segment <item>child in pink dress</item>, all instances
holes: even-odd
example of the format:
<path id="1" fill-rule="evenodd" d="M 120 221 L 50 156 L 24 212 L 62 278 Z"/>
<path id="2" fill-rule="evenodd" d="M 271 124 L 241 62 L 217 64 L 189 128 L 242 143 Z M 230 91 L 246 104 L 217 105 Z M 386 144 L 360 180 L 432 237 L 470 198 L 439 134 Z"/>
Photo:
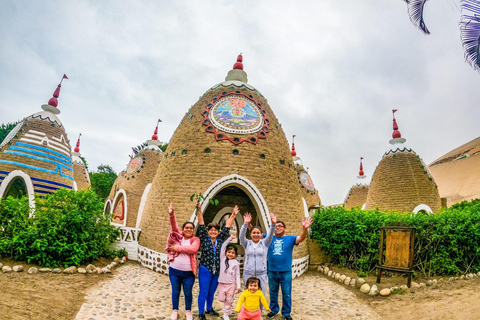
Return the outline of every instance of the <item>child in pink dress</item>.
<path id="1" fill-rule="evenodd" d="M 236 290 L 238 294 L 241 290 L 240 273 L 240 263 L 235 259 L 237 255 L 237 251 L 236 247 L 229 244 L 233 237 L 233 235 L 222 244 L 220 256 L 220 270 L 218 290 L 218 300 L 224 303 L 223 313 L 223 320 L 230 320 L 229 315 L 233 301 L 235 292 Z"/>

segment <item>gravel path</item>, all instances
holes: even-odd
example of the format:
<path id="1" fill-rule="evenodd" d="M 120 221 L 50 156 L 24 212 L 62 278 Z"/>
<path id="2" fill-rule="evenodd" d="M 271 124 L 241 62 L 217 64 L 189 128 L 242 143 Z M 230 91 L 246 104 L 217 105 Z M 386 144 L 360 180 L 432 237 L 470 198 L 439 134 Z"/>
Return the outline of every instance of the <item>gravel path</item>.
<path id="1" fill-rule="evenodd" d="M 171 312 L 171 290 L 168 276 L 160 274 L 136 264 L 129 263 L 116 269 L 113 278 L 90 290 L 85 298 L 86 302 L 82 306 L 76 317 L 76 320 L 126 319 L 169 320 Z M 294 320 L 308 320 L 351 319 L 358 320 L 363 319 L 374 320 L 381 319 L 367 304 L 356 297 L 352 292 L 340 285 L 326 279 L 315 272 L 308 272 L 293 281 L 293 305 L 292 316 Z M 196 298 L 198 294 L 198 281 L 196 281 L 194 288 L 193 312 L 196 320 L 198 315 L 198 309 L 196 305 Z M 184 306 L 182 294 L 181 299 L 179 320 L 184 320 Z M 220 302 L 214 301 L 214 309 L 221 312 L 222 306 Z M 208 319 L 222 319 L 219 317 L 207 316 Z M 283 320 L 283 316 L 277 315 L 276 320 Z M 235 315 L 231 317 L 232 320 L 238 319 Z"/>

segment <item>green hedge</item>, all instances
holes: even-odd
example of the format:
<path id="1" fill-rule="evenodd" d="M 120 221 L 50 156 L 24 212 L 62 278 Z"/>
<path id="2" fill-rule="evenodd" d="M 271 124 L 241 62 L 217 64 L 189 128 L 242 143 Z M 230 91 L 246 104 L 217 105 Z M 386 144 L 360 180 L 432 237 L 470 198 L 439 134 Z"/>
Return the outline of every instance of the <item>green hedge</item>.
<path id="1" fill-rule="evenodd" d="M 480 270 L 480 198 L 471 202 L 463 202 L 433 215 L 417 214 L 418 215 L 381 212 L 377 210 L 365 210 L 355 209 L 347 210 L 341 207 L 320 208 L 314 216 L 314 222 L 311 228 L 311 237 L 317 241 L 331 258 L 333 263 L 351 268 L 359 271 L 362 275 L 375 269 L 378 259 L 380 227 L 385 225 L 398 224 L 416 227 L 416 237 L 414 255 L 414 269 L 425 276 L 442 275 L 451 275 Z"/>
<path id="2" fill-rule="evenodd" d="M 102 256 L 111 256 L 108 246 L 113 243 L 119 234 L 119 230 L 110 225 L 111 216 L 103 214 L 103 203 L 93 191 L 75 191 L 60 189 L 53 194 L 47 195 L 43 198 L 37 197 L 34 217 L 29 217 L 29 206 L 27 197 L 16 199 L 9 197 L 0 201 L 0 256 L 48 267 L 79 265 L 91 262 Z"/>

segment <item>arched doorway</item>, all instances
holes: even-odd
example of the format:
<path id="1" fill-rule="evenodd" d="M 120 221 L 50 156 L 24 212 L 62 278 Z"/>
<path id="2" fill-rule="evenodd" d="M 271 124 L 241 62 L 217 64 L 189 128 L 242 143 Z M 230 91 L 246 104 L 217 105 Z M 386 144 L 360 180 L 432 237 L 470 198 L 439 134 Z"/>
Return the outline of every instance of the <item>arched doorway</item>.
<path id="1" fill-rule="evenodd" d="M 25 196 L 28 196 L 28 192 L 25 180 L 21 177 L 18 176 L 13 179 L 12 180 L 6 188 L 5 192 L 3 196 L 5 198 L 10 196 L 14 198 L 21 198 Z"/>
<path id="2" fill-rule="evenodd" d="M 214 182 L 203 195 L 204 199 L 202 205 L 202 209 L 206 223 L 211 222 L 223 208 L 228 207 L 232 208 L 236 205 L 239 205 L 241 213 L 250 212 L 253 218 L 253 223 L 259 225 L 262 229 L 267 230 L 270 226 L 269 211 L 265 200 L 260 192 L 253 183 L 244 177 L 236 174 L 232 174 L 224 177 Z M 210 199 L 218 199 L 220 203 L 216 206 L 209 203 Z M 190 221 L 198 222 L 195 213 L 193 213 Z M 241 218 L 239 228 L 243 222 L 243 218 L 237 217 L 237 221 Z"/>

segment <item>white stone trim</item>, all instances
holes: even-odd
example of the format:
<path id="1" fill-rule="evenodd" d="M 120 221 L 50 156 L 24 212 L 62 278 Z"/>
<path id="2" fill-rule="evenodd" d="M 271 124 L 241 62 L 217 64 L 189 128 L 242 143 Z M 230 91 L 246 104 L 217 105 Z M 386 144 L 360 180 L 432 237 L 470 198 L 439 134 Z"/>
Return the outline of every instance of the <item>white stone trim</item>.
<path id="1" fill-rule="evenodd" d="M 112 202 L 109 198 L 105 203 L 104 208 L 104 213 L 106 213 L 110 214 L 112 212 L 113 208 Z M 106 209 L 108 204 L 110 204 L 110 208 L 109 212 L 106 212 Z"/>
<path id="2" fill-rule="evenodd" d="M 306 256 L 298 259 L 294 259 L 292 262 L 292 279 L 296 277 L 298 277 L 308 270 L 309 262 L 309 255 Z"/>
<path id="3" fill-rule="evenodd" d="M 139 228 L 141 221 L 141 220 L 148 196 L 148 194 L 151 188 L 152 184 L 153 183 L 149 183 L 145 188 L 141 198 L 141 200 L 138 211 L 136 224 L 136 228 Z"/>
<path id="4" fill-rule="evenodd" d="M 138 244 L 138 252 L 137 259 L 143 266 L 162 274 L 168 274 L 168 268 L 169 270 L 168 262 L 168 258 L 166 253 L 160 253 L 142 246 Z"/>
<path id="5" fill-rule="evenodd" d="M 203 195 L 204 199 L 201 208 L 202 212 L 204 212 L 209 203 L 209 200 L 213 198 L 219 192 L 223 189 L 228 186 L 236 186 L 243 190 L 251 199 L 254 205 L 257 212 L 261 217 L 263 222 L 263 226 L 267 229 L 270 227 L 270 223 L 269 212 L 267 204 L 261 193 L 253 183 L 246 178 L 237 174 L 233 174 L 226 176 L 219 179 L 212 184 Z M 193 221 L 196 226 L 198 223 L 197 218 L 194 211 L 189 221 Z"/>
<path id="6" fill-rule="evenodd" d="M 416 214 L 420 211 L 423 210 L 429 215 L 434 212 L 432 210 L 428 205 L 422 204 L 420 204 L 413 209 L 413 213 Z"/>
<path id="7" fill-rule="evenodd" d="M 78 191 L 78 189 L 76 181 L 73 181 L 73 185 L 72 188 L 74 191 Z"/>
<path id="8" fill-rule="evenodd" d="M 121 190 L 118 190 L 114 198 L 112 207 L 111 208 L 111 212 L 112 214 L 116 206 L 118 198 L 120 197 L 120 194 L 122 194 L 124 198 L 124 202 L 125 218 L 124 216 L 123 224 L 119 224 L 111 222 L 112 225 L 122 227 L 126 226 L 127 219 L 128 215 L 127 204 L 127 195 L 124 189 L 119 189 Z"/>
<path id="9" fill-rule="evenodd" d="M 3 197 L 5 192 L 11 181 L 18 177 L 22 178 L 24 180 L 27 190 L 28 197 L 30 208 L 29 217 L 33 216 L 35 211 L 35 197 L 33 184 L 31 180 L 29 175 L 24 172 L 20 170 L 14 170 L 9 173 L 4 179 L 0 185 L 0 202 Z"/>
<path id="10" fill-rule="evenodd" d="M 304 208 L 304 212 L 305 218 L 308 218 L 310 216 L 309 213 L 308 206 L 305 199 L 302 197 L 303 206 Z"/>

